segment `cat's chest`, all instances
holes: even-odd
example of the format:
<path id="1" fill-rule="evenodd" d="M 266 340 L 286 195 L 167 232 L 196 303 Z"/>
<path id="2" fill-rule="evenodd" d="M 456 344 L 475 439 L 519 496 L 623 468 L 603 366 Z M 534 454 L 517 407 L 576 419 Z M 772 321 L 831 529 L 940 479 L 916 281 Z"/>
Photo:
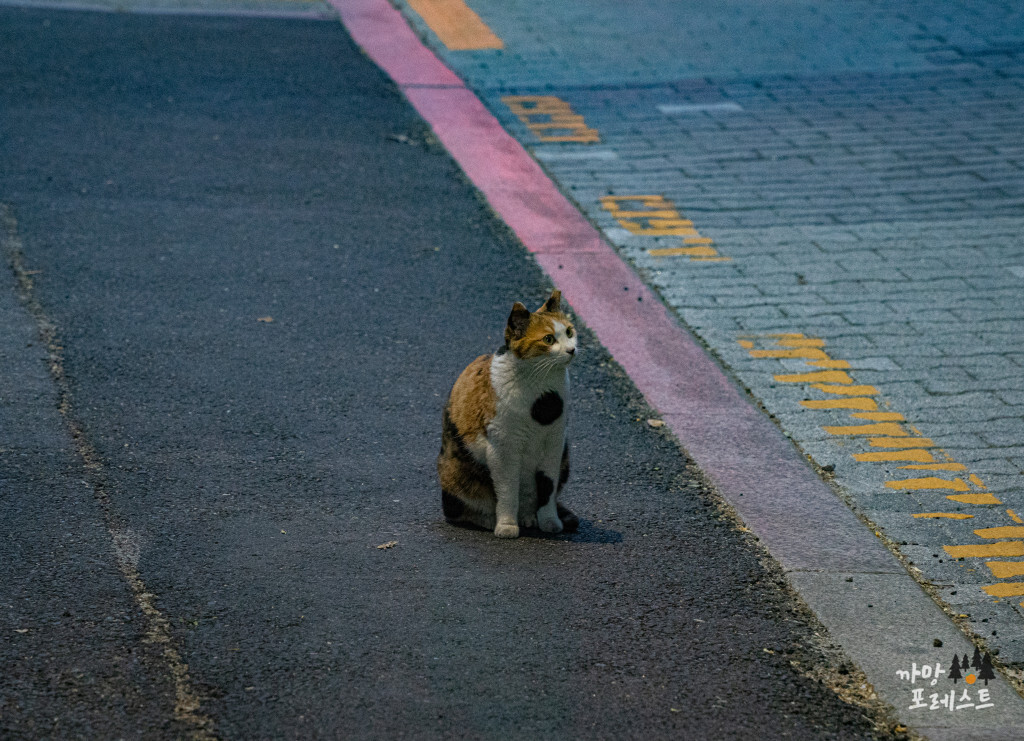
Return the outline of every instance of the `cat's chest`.
<path id="1" fill-rule="evenodd" d="M 520 431 L 533 435 L 540 430 L 563 427 L 568 409 L 569 387 L 567 374 L 563 372 L 555 374 L 539 383 L 502 375 L 500 366 L 495 369 L 496 412 L 493 422 L 508 431 Z"/>

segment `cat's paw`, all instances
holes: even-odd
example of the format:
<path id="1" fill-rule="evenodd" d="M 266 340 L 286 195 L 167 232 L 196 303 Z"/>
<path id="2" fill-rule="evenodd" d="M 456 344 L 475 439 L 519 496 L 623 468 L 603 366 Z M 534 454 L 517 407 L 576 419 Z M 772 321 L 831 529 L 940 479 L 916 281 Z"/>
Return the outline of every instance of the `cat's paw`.
<path id="1" fill-rule="evenodd" d="M 519 528 L 518 524 L 500 523 L 495 526 L 494 533 L 495 537 L 513 539 L 519 537 Z"/>
<path id="2" fill-rule="evenodd" d="M 564 532 L 573 533 L 577 532 L 580 522 L 578 517 L 571 511 L 559 503 L 557 506 L 558 517 L 562 522 Z"/>
<path id="3" fill-rule="evenodd" d="M 542 531 L 550 533 L 560 533 L 563 529 L 563 523 L 557 516 L 553 516 L 549 518 L 540 517 L 539 522 L 539 526 Z"/>
<path id="4" fill-rule="evenodd" d="M 536 514 L 532 514 L 530 515 L 526 515 L 521 518 L 520 525 L 523 527 L 530 528 L 537 527 L 538 522 Z"/>

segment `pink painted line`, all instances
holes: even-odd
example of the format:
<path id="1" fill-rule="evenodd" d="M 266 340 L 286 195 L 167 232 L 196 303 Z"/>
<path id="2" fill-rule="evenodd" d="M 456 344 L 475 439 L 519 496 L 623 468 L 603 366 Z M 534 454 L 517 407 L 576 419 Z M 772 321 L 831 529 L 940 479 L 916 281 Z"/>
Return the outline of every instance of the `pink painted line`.
<path id="1" fill-rule="evenodd" d="M 448 85 L 464 88 L 463 82 L 427 48 L 423 45 L 398 11 L 385 0 L 328 0 L 338 11 L 343 23 L 348 29 L 354 41 L 400 86 L 419 85 Z"/>
<path id="2" fill-rule="evenodd" d="M 786 569 L 907 573 L 822 481 L 772 423 L 754 407 L 687 331 L 678 325 L 661 302 L 544 173 L 523 147 L 509 135 L 470 90 L 418 40 L 399 13 L 383 0 L 331 0 L 355 40 L 395 81 L 499 216 L 510 226 L 583 320 L 624 369 L 690 455 Z"/>

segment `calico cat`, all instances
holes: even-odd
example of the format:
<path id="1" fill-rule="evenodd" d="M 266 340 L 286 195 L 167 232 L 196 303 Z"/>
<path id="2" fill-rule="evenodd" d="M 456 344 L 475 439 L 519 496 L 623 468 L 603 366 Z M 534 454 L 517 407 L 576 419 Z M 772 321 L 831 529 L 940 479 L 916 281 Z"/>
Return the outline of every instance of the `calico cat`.
<path id="1" fill-rule="evenodd" d="M 443 412 L 442 445 L 437 464 L 442 491 L 442 510 L 449 522 L 472 524 L 492 530 L 497 537 L 518 538 L 520 526 L 540 528 L 551 533 L 576 531 L 579 523 L 575 515 L 556 501 L 569 475 L 566 415 L 569 396 L 568 366 L 576 353 L 577 337 L 571 320 L 561 310 L 561 291 L 555 290 L 537 312 L 531 313 L 520 301 L 514 304 L 504 332 L 505 344 L 494 354 L 477 357 L 456 380 Z"/>

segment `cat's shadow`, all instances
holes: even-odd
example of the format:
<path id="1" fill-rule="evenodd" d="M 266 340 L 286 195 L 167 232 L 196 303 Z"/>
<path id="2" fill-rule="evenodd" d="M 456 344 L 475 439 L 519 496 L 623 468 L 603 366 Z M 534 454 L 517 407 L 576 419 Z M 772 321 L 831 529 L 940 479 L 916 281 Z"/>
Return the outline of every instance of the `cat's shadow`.
<path id="1" fill-rule="evenodd" d="M 591 521 L 581 519 L 577 531 L 572 533 L 547 533 L 535 527 L 528 528 L 524 527 L 520 529 L 520 538 L 529 538 L 541 540 L 562 540 L 573 543 L 610 544 L 616 544 L 624 541 L 624 535 L 619 531 L 600 527 Z M 469 523 L 457 523 L 447 522 L 446 524 L 451 527 L 482 533 L 488 532 L 486 529 Z"/>

